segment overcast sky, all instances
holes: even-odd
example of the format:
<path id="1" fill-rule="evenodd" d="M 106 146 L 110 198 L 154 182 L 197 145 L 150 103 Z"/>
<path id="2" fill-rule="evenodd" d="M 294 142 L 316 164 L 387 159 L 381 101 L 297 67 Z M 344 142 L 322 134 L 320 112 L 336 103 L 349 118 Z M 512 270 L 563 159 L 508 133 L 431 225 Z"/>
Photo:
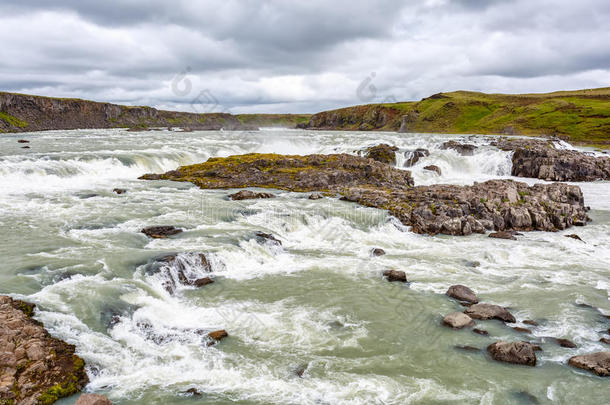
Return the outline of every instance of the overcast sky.
<path id="1" fill-rule="evenodd" d="M 537 92 L 610 86 L 610 1 L 606 0 L 294 0 L 172 0 L 116 0 L 110 3 L 97 0 L 1 0 L 0 7 L 0 90 L 64 97 L 72 97 L 190 111 L 224 110 L 231 112 L 315 112 L 334 107 L 393 100 L 417 100 L 441 91 L 466 90 L 515 93 Z"/>

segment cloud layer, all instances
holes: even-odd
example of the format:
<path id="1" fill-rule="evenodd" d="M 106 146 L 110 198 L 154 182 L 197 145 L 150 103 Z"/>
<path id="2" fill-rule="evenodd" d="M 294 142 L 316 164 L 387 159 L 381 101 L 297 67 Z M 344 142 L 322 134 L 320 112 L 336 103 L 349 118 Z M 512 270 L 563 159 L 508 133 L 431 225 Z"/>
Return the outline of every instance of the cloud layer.
<path id="1" fill-rule="evenodd" d="M 462 89 L 492 92 L 533 92 L 610 86 L 610 3 L 604 0 L 463 0 L 372 1 L 192 0 L 162 1 L 122 0 L 111 3 L 78 0 L 24 1 L 4 0 L 0 6 L 0 36 L 3 40 L 0 62 L 0 90 L 56 96 L 75 97 L 129 104 L 145 104 L 167 109 L 208 111 L 212 109 L 236 112 L 315 112 L 329 108 L 388 100 L 415 100 L 437 92 Z"/>

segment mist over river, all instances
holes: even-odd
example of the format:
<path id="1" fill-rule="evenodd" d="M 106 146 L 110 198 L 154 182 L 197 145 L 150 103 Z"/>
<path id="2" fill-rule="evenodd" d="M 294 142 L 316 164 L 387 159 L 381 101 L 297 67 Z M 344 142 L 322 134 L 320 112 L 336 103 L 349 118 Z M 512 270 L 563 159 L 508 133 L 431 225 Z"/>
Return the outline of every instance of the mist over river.
<path id="1" fill-rule="evenodd" d="M 608 350 L 598 339 L 608 336 L 610 308 L 610 182 L 580 183 L 592 222 L 586 226 L 553 233 L 529 231 L 515 241 L 491 239 L 486 236 L 416 235 L 385 212 L 333 198 L 309 200 L 307 194 L 271 190 L 277 198 L 231 202 L 226 196 L 235 190 L 202 190 L 188 183 L 137 180 L 143 173 L 160 173 L 214 157 L 255 152 L 291 154 L 355 153 L 380 142 L 399 146 L 397 167 L 403 167 L 407 152 L 422 147 L 431 152 L 411 168 L 416 186 L 439 183 L 464 184 L 511 176 L 511 154 L 486 145 L 489 139 L 482 136 L 309 131 L 268 129 L 255 132 L 129 132 L 118 130 L 54 131 L 0 136 L 0 292 L 38 304 L 36 316 L 54 336 L 76 345 L 78 355 L 85 360 L 91 381 L 85 390 L 107 395 L 115 404 L 525 404 L 608 404 L 610 381 L 566 365 L 570 356 Z M 469 330 L 454 331 L 441 325 L 443 316 L 464 309 L 444 293 L 452 284 L 463 284 L 475 290 L 480 300 L 508 307 L 518 320 L 516 325 L 533 330 L 524 335 L 499 321 L 476 321 L 491 336 L 480 336 Z M 151 270 L 152 259 L 175 253 L 187 269 L 194 259 L 188 252 L 207 253 L 215 282 L 200 289 L 179 284 L 173 296 L 164 287 L 165 275 Z M 485 352 L 459 350 L 456 346 L 486 347 L 497 340 L 538 342 L 542 347 L 536 368 L 492 362 Z M 139 231 L 152 225 L 173 225 L 185 231 L 168 239 L 151 240 Z M 471 157 L 440 148 L 443 141 L 459 138 L 480 146 Z M 212 347 L 202 341 L 201 331 L 227 330 L 230 336 Z M 380 275 L 386 268 L 406 271 L 409 284 L 389 283 Z M 256 231 L 277 236 L 283 246 L 260 243 Z M 550 337 L 571 339 L 578 348 L 561 348 Z M 429 164 L 439 166 L 443 175 L 422 169 Z M 388 254 L 372 258 L 371 249 L 382 248 Z M 539 326 L 523 325 L 525 319 L 535 319 Z M 542 180 L 514 178 L 534 185 Z M 74 404 L 75 398 L 67 398 L 57 404 Z M 17 139 L 30 139 L 28 150 Z M 127 189 L 126 194 L 114 194 L 113 188 Z M 564 237 L 576 232 L 583 241 Z M 202 396 L 186 395 L 194 387 Z"/>

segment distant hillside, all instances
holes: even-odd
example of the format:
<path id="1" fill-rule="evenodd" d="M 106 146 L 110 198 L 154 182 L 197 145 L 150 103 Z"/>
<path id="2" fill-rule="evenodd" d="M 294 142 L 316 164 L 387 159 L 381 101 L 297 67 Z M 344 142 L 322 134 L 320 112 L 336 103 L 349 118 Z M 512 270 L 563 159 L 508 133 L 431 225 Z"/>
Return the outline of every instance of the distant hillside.
<path id="1" fill-rule="evenodd" d="M 0 132 L 23 132 L 47 130 L 101 128 L 115 128 L 182 127 L 197 130 L 254 130 L 261 126 L 285 126 L 293 128 L 299 123 L 308 121 L 310 115 L 285 115 L 281 114 L 267 115 L 246 115 L 238 116 L 222 113 L 199 114 L 158 110 L 150 107 L 134 107 L 76 99 L 55 98 L 0 92 Z"/>
<path id="2" fill-rule="evenodd" d="M 605 146 L 610 145 L 610 88 L 574 91 L 566 91 L 544 94 L 505 95 L 461 91 L 448 93 L 440 93 L 416 102 L 407 102 L 388 104 L 375 104 L 351 107 L 315 114 L 305 127 L 312 129 L 351 130 L 371 130 L 413 132 L 545 135 L 562 137 L 576 143 Z"/>

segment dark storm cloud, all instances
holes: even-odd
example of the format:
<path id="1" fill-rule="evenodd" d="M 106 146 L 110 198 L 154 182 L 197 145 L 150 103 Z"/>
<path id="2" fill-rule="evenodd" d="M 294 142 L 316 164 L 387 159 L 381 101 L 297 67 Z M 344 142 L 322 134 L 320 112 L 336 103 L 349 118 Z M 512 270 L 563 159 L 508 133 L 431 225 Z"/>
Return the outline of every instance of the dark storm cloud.
<path id="1" fill-rule="evenodd" d="M 374 100 L 420 98 L 439 91 L 466 89 L 499 92 L 543 91 L 607 85 L 610 78 L 610 30 L 607 23 L 610 16 L 610 2 L 603 0 L 479 0 L 283 1 L 215 0 L 199 1 L 123 0 L 112 2 L 61 0 L 51 2 L 40 0 L 21 1 L 5 0 L 0 5 L 0 36 L 3 40 L 0 62 L 0 87 L 7 90 L 141 104 L 148 103 L 169 108 L 189 108 L 200 92 L 207 91 L 223 106 L 234 111 L 315 111 L 330 107 L 371 101 L 357 90 L 364 83 L 374 85 Z M 185 94 L 172 90 L 176 80 L 190 84 L 191 91 Z"/>

